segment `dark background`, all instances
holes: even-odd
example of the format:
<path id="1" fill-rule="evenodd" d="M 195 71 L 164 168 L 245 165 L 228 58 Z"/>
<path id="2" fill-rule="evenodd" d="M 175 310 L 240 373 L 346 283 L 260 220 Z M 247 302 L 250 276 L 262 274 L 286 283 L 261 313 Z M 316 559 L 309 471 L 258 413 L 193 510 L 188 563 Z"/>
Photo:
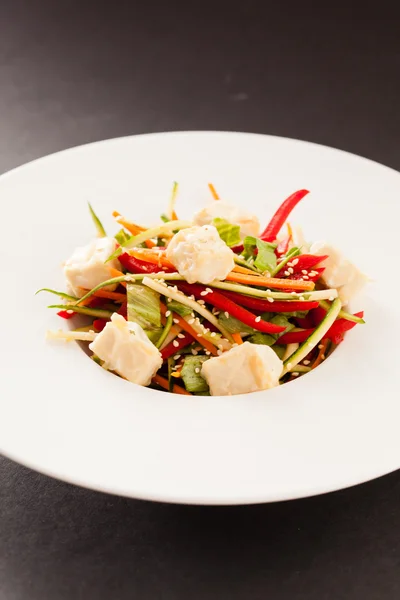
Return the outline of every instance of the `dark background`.
<path id="1" fill-rule="evenodd" d="M 252 1 L 234 2 L 104 2 L 0 0 L 0 171 L 5 171 L 24 162 L 70 146 L 115 136 L 164 130 L 195 129 L 243 130 L 300 138 L 348 150 L 400 169 L 400 67 L 399 10 L 388 9 L 384 2 L 348 4 Z M 252 507 L 210 508 L 163 505 L 118 498 L 80 489 L 40 475 L 0 458 L 0 600 L 134 599 L 187 600 L 191 599 L 274 600 L 393 600 L 400 597 L 400 473 L 352 489 L 308 500 Z"/>

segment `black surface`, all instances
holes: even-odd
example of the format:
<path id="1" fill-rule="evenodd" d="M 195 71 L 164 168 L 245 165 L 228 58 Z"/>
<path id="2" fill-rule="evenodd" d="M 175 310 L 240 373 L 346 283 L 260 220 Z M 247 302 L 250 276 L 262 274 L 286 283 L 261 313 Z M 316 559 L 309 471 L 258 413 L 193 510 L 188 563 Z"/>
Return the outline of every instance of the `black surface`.
<path id="1" fill-rule="evenodd" d="M 152 131 L 182 129 L 218 129 L 255 131 L 305 139 L 352 151 L 400 169 L 400 70 L 399 11 L 388 11 L 384 3 L 326 6 L 323 13 L 314 6 L 291 2 L 163 2 L 153 3 L 3 0 L 0 4 L 0 171 L 5 171 L 26 161 L 63 148 L 108 137 Z M 399 472 L 359 487 L 326 496 L 283 504 L 232 508 L 180 507 L 121 499 L 72 487 L 37 474 L 0 458 L 0 600 L 138 599 L 327 600 L 393 600 L 400 597 L 400 477 Z"/>

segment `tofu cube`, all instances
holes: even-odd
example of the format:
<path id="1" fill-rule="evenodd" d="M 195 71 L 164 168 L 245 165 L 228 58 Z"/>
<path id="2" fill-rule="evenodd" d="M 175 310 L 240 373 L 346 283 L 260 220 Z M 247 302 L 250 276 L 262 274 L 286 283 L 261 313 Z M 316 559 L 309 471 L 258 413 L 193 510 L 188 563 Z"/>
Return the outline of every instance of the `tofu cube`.
<path id="1" fill-rule="evenodd" d="M 120 269 L 119 261 L 115 259 L 105 264 L 110 255 L 116 250 L 117 244 L 114 238 L 102 237 L 94 240 L 84 247 L 78 247 L 64 265 L 64 272 L 67 282 L 67 286 L 73 295 L 79 297 L 84 294 L 81 288 L 89 290 L 110 278 L 110 267 Z M 116 285 L 105 288 L 110 290 L 115 289 Z"/>
<path id="2" fill-rule="evenodd" d="M 328 287 L 337 289 L 339 297 L 345 306 L 367 283 L 368 279 L 356 266 L 343 256 L 338 249 L 324 242 L 314 242 L 310 249 L 310 254 L 321 255 L 328 255 L 328 258 L 320 265 L 325 268 L 322 278 Z"/>
<path id="3" fill-rule="evenodd" d="M 172 239 L 169 244 L 166 251 L 167 257 L 174 265 L 180 274 L 190 283 L 201 282 L 199 283 L 208 284 L 215 280 L 223 280 L 234 267 L 234 257 L 233 253 L 227 246 L 220 237 L 216 228 L 209 225 L 200 227 L 196 226 L 189 228 L 180 230 Z"/>
<path id="4" fill-rule="evenodd" d="M 261 345 L 245 342 L 218 356 L 204 362 L 201 373 L 209 385 L 211 396 L 236 395 L 269 389 L 279 385 L 279 381 L 283 368 L 283 363 L 272 349 L 265 345 Z"/>
<path id="5" fill-rule="evenodd" d="M 222 200 L 218 200 L 211 203 L 200 211 L 194 215 L 194 223 L 200 226 L 212 224 L 213 220 L 216 218 L 222 218 L 234 225 L 239 225 L 241 238 L 248 236 L 258 236 L 260 231 L 260 225 L 258 217 L 242 209 L 228 203 Z"/>
<path id="6" fill-rule="evenodd" d="M 115 312 L 103 330 L 88 347 L 102 360 L 105 361 L 106 367 L 131 382 L 140 385 L 147 386 L 162 364 L 162 358 L 160 352 L 151 342 L 139 324 L 127 321 L 120 315 Z"/>

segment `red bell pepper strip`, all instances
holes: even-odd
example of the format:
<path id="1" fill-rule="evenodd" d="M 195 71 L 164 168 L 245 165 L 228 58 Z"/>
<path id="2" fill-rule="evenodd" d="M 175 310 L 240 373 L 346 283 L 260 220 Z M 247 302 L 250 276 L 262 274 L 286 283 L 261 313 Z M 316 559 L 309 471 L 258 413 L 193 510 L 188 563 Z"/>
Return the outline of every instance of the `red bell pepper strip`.
<path id="1" fill-rule="evenodd" d="M 273 242 L 290 214 L 300 200 L 310 192 L 307 190 L 303 189 L 294 193 L 286 199 L 276 211 L 268 225 L 259 237 L 264 241 Z"/>
<path id="2" fill-rule="evenodd" d="M 162 268 L 155 264 L 137 259 L 131 256 L 127 253 L 122 253 L 118 258 L 122 266 L 128 271 L 135 274 L 144 273 L 157 273 L 161 271 L 167 269 Z"/>
<path id="3" fill-rule="evenodd" d="M 283 345 L 294 343 L 302 343 L 314 332 L 315 328 L 306 329 L 301 331 L 293 332 L 289 332 L 281 336 L 278 340 L 278 344 Z"/>
<path id="4" fill-rule="evenodd" d="M 196 298 L 201 299 L 218 308 L 229 313 L 233 317 L 245 324 L 259 331 L 266 333 L 281 333 L 286 328 L 265 321 L 237 304 L 223 294 L 213 291 L 207 291 L 205 286 L 194 284 L 189 284 L 177 282 L 180 289 L 184 292 L 189 295 L 193 294 Z"/>
<path id="5" fill-rule="evenodd" d="M 304 280 L 315 282 L 319 280 L 325 270 L 325 268 L 315 268 L 308 272 L 314 274 L 308 274 L 306 279 Z M 295 273 L 291 275 L 287 278 L 298 280 L 300 280 L 304 278 L 305 274 L 299 273 Z"/>
<path id="6" fill-rule="evenodd" d="M 300 272 L 303 270 L 311 269 L 328 258 L 328 255 L 319 256 L 308 254 L 303 254 L 293 258 L 291 262 L 293 263 L 293 268 L 295 273 Z"/>
<path id="7" fill-rule="evenodd" d="M 243 244 L 239 244 L 239 245 L 232 247 L 231 250 L 236 254 L 240 254 L 242 253 L 244 249 L 244 245 Z"/>
<path id="8" fill-rule="evenodd" d="M 178 351 L 189 345 L 195 340 L 189 333 L 184 332 L 182 338 L 176 338 L 161 350 L 161 355 L 164 360 L 180 352 Z"/>
<path id="9" fill-rule="evenodd" d="M 305 329 L 310 329 L 314 327 L 314 325 L 313 321 L 311 317 L 311 313 L 309 312 L 305 317 L 299 318 L 300 317 L 295 318 L 295 322 L 297 326 L 297 327 Z"/>
<path id="10" fill-rule="evenodd" d="M 338 345 L 343 339 L 345 333 L 353 328 L 358 323 L 341 318 L 336 320 L 326 334 L 323 339 L 329 339 Z M 279 344 L 302 343 L 315 331 L 314 327 L 297 332 L 289 332 L 281 336 L 278 341 Z M 355 313 L 355 316 L 362 318 L 364 314 L 362 310 L 361 312 Z"/>
<path id="11" fill-rule="evenodd" d="M 296 301 L 278 301 L 270 302 L 259 298 L 246 296 L 238 293 L 224 290 L 223 295 L 240 305 L 260 312 L 273 312 L 282 313 L 286 312 L 307 311 L 315 308 L 318 306 L 318 302 Z"/>
<path id="12" fill-rule="evenodd" d="M 64 319 L 68 319 L 67 320 L 73 317 L 76 313 L 72 312 L 68 312 L 67 310 L 62 310 L 58 312 L 57 311 L 57 315 Z"/>
<path id="13" fill-rule="evenodd" d="M 291 242 L 292 237 L 290 234 L 289 236 L 282 240 L 278 245 L 275 251 L 275 252 L 277 256 L 281 256 L 287 253 L 289 246 L 290 240 Z"/>
<path id="14" fill-rule="evenodd" d="M 127 320 L 127 301 L 125 301 L 118 310 L 117 312 L 121 315 Z"/>
<path id="15" fill-rule="evenodd" d="M 97 332 L 101 332 L 103 330 L 106 325 L 108 321 L 105 319 L 95 319 L 93 322 L 93 327 Z"/>
<path id="16" fill-rule="evenodd" d="M 325 317 L 326 315 L 326 311 L 320 306 L 319 306 L 311 311 L 310 311 L 309 315 L 311 322 L 311 327 L 317 327 L 322 321 Z"/>

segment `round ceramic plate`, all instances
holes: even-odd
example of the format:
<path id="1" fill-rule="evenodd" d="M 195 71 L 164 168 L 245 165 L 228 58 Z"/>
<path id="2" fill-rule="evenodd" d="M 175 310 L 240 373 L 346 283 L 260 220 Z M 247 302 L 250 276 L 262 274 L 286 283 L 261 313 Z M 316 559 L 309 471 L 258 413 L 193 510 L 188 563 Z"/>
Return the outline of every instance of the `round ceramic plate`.
<path id="1" fill-rule="evenodd" d="M 291 499 L 327 492 L 369 480 L 400 467 L 400 408 L 397 374 L 397 344 L 400 333 L 399 308 L 400 280 L 397 274 L 400 174 L 368 160 L 333 149 L 294 140 L 266 136 L 232 133 L 184 132 L 122 138 L 71 149 L 31 163 L 0 178 L 1 248 L 0 447 L 5 455 L 46 474 L 91 488 L 138 498 L 197 504 L 241 504 Z M 265 223 L 282 200 L 297 189 L 307 187 L 311 192 L 293 213 L 292 224 L 301 224 L 308 240 L 326 240 L 338 247 L 374 280 L 351 309 L 364 309 L 367 325 L 357 326 L 324 364 L 299 380 L 266 392 L 230 397 L 187 397 L 158 392 L 131 384 L 99 368 L 76 344 L 45 341 L 45 330 L 69 326 L 46 308 L 55 298 L 34 294 L 39 287 L 63 288 L 61 264 L 77 245 L 84 244 L 95 234 L 86 206 L 89 199 L 109 230 L 117 231 L 110 214 L 116 209 L 137 222 L 152 225 L 166 208 L 173 180 L 181 184 L 177 210 L 183 219 L 210 200 L 207 182 L 212 181 L 221 196 L 257 214 Z"/>

